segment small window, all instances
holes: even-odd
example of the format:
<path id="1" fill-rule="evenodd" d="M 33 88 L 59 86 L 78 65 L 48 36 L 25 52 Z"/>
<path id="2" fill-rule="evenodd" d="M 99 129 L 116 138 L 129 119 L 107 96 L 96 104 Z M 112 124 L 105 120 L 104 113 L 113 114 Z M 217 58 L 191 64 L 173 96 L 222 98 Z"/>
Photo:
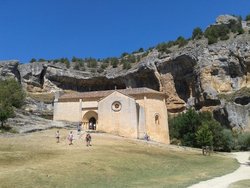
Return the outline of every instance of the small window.
<path id="1" fill-rule="evenodd" d="M 156 114 L 155 117 L 155 124 L 158 125 L 160 124 L 159 115 L 160 114 Z"/>

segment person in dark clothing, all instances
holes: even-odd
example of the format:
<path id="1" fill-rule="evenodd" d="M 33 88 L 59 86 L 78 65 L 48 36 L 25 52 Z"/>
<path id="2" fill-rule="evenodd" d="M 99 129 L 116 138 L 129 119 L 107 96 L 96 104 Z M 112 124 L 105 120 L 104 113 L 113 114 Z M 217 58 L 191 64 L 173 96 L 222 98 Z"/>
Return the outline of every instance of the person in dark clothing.
<path id="1" fill-rule="evenodd" d="M 91 146 L 91 135 L 88 133 L 86 136 L 86 146 Z"/>

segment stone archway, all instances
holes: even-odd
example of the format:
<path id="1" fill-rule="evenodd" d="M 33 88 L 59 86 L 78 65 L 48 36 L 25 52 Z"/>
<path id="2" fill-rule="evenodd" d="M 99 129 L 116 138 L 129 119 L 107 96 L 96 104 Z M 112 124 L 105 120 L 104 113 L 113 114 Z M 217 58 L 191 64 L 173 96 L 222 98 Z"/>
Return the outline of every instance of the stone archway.
<path id="1" fill-rule="evenodd" d="M 97 127 L 98 123 L 98 116 L 97 112 L 93 111 L 89 111 L 85 113 L 82 120 L 83 124 L 85 130 L 96 130 L 98 126 Z"/>

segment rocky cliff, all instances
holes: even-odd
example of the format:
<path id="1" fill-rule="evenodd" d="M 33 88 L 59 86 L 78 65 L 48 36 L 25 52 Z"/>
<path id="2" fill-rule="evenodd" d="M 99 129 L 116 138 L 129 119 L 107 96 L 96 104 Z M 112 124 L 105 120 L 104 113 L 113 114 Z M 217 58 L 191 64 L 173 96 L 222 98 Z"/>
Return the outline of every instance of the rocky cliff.
<path id="1" fill-rule="evenodd" d="M 181 48 L 173 47 L 170 53 L 160 53 L 157 49 L 153 49 L 129 70 L 124 70 L 121 65 L 116 68 L 108 67 L 104 72 L 100 73 L 89 71 L 83 71 L 75 70 L 71 67 L 67 68 L 62 64 L 58 63 L 38 62 L 27 64 L 21 64 L 17 61 L 8 61 L 0 63 L 0 78 L 13 77 L 20 81 L 25 89 L 29 92 L 51 93 L 58 90 L 91 91 L 105 90 L 117 88 L 120 89 L 130 87 L 134 88 L 139 87 L 146 87 L 165 92 L 168 96 L 166 101 L 168 108 L 169 114 L 178 113 L 184 111 L 191 106 L 199 110 L 211 110 L 214 114 L 215 118 L 227 126 L 244 129 L 250 129 L 250 81 L 250 34 L 246 33 L 241 35 L 236 35 L 225 41 L 220 41 L 216 44 L 208 45 L 207 40 L 203 38 L 199 40 L 190 40 L 188 44 Z"/>

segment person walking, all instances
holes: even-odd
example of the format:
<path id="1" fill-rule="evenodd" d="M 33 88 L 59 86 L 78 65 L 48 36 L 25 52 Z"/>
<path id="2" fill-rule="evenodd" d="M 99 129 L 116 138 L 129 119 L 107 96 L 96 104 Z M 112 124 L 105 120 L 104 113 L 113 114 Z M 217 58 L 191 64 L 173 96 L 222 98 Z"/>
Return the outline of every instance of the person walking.
<path id="1" fill-rule="evenodd" d="M 74 144 L 73 143 L 73 132 L 71 130 L 68 136 L 69 144 L 70 145 Z"/>
<path id="2" fill-rule="evenodd" d="M 59 143 L 60 137 L 60 135 L 59 130 L 57 130 L 55 135 L 57 142 L 58 143 Z"/>
<path id="3" fill-rule="evenodd" d="M 87 148 L 89 146 L 91 146 L 91 135 L 88 133 L 86 136 L 86 144 Z"/>

